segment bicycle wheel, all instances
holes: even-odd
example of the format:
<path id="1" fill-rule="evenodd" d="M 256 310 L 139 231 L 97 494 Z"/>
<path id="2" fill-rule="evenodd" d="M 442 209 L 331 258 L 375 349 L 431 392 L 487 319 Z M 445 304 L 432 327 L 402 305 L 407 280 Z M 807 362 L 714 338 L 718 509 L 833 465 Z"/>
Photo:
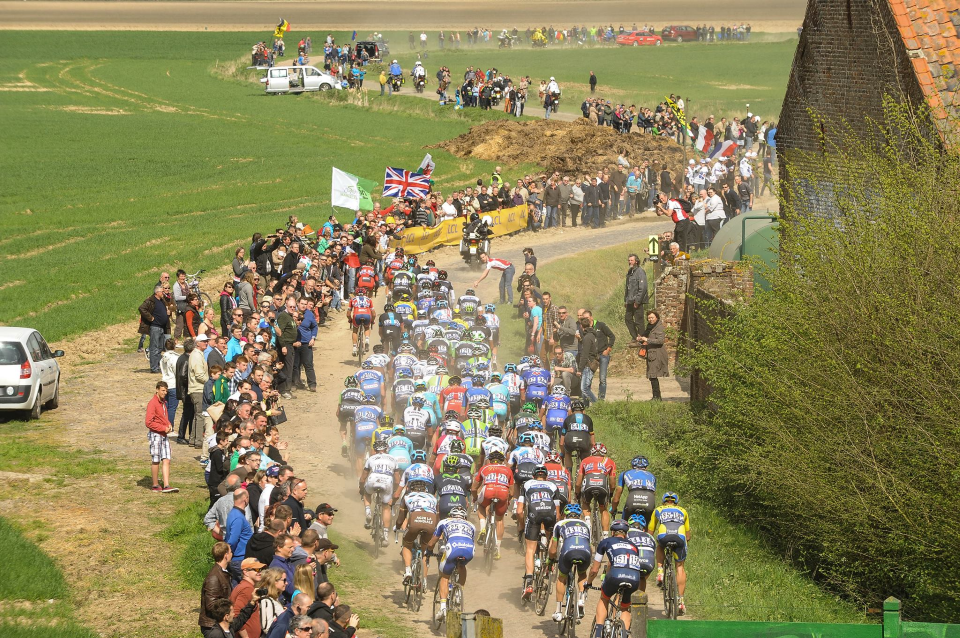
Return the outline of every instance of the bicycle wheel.
<path id="1" fill-rule="evenodd" d="M 576 638 L 576 626 L 579 618 L 576 589 L 575 575 L 572 572 L 567 586 L 564 603 L 564 616 L 559 628 L 559 635 L 563 638 Z"/>
<path id="2" fill-rule="evenodd" d="M 537 615 L 541 616 L 544 614 L 550 595 L 550 571 L 546 563 L 546 552 L 544 551 L 541 557 L 541 568 L 535 576 L 534 592 L 535 604 L 534 608 Z"/>
<path id="3" fill-rule="evenodd" d="M 373 540 L 373 550 L 374 558 L 378 557 L 380 552 L 382 536 L 382 517 L 380 500 L 378 494 L 374 507 L 371 529 L 371 536 Z"/>
<path id="4" fill-rule="evenodd" d="M 357 342 L 358 346 L 357 351 L 358 363 L 362 364 L 364 356 L 365 344 L 365 331 L 362 326 L 358 331 L 358 338 Z"/>
<path id="5" fill-rule="evenodd" d="M 671 570 L 670 589 L 669 587 L 671 601 L 672 601 L 670 618 L 676 620 L 679 615 L 679 601 L 678 584 L 676 576 L 676 567 L 672 560 L 671 562 Z"/>
<path id="6" fill-rule="evenodd" d="M 348 419 L 347 426 L 348 459 L 350 464 L 350 471 L 356 474 L 356 465 L 357 455 L 355 443 L 355 427 L 353 419 Z"/>
<path id="7" fill-rule="evenodd" d="M 592 510 L 591 527 L 592 539 L 595 544 L 599 544 L 602 539 L 602 514 L 596 501 L 593 499 Z"/>
<path id="8" fill-rule="evenodd" d="M 443 617 L 438 618 L 437 616 L 440 610 L 440 600 L 439 577 L 435 589 L 433 603 L 431 622 L 432 627 L 436 630 L 440 628 L 444 621 Z"/>
<path id="9" fill-rule="evenodd" d="M 213 308 L 213 303 L 212 299 L 209 294 L 200 291 L 199 295 L 201 302 L 201 309 Z"/>
<path id="10" fill-rule="evenodd" d="M 624 624 L 622 620 L 617 616 L 610 625 L 611 627 L 611 633 L 610 631 L 611 638 L 622 638 L 624 635 Z"/>
<path id="11" fill-rule="evenodd" d="M 493 517 L 489 517 L 487 528 L 487 537 L 484 546 L 484 568 L 488 576 L 491 574 L 494 560 L 494 556 L 496 549 L 496 532 L 495 521 Z"/>
<path id="12" fill-rule="evenodd" d="M 454 582 L 453 586 L 450 592 L 450 598 L 448 602 L 448 610 L 463 613 L 463 590 L 459 582 Z"/>
<path id="13" fill-rule="evenodd" d="M 668 619 L 676 619 L 676 601 L 674 597 L 674 569 L 672 557 L 672 549 L 668 547 L 664 549 L 668 554 L 664 563 L 663 596 L 665 614 Z"/>

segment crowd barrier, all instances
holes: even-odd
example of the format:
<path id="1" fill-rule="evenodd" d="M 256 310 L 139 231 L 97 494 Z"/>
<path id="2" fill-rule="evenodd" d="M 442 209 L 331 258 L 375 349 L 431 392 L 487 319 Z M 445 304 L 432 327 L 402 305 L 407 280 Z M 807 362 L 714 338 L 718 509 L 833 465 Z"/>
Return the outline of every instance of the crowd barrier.
<path id="1" fill-rule="evenodd" d="M 407 254 L 417 254 L 429 251 L 439 246 L 459 245 L 465 223 L 465 218 L 459 217 L 452 220 L 442 222 L 437 226 L 429 228 L 415 227 L 405 229 L 400 240 L 391 240 L 390 244 L 393 248 L 402 247 Z M 497 211 L 483 214 L 484 218 L 490 217 L 488 223 L 494 237 L 510 234 L 527 229 L 528 211 L 527 206 L 518 206 Z"/>

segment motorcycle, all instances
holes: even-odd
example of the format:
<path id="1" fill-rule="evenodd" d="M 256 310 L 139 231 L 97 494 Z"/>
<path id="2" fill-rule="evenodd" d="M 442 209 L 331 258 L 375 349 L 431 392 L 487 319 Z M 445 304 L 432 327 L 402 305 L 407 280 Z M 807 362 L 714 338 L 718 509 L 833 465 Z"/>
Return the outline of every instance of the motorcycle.
<path id="1" fill-rule="evenodd" d="M 503 97 L 503 92 L 501 88 L 497 86 L 495 86 L 491 95 L 491 105 L 495 107 L 499 105 Z"/>
<path id="2" fill-rule="evenodd" d="M 482 262 L 479 257 L 480 251 L 489 254 L 490 243 L 485 234 L 475 230 L 470 232 L 465 232 L 460 244 L 460 252 L 466 264 L 473 269 L 478 269 L 482 267 Z"/>
<path id="3" fill-rule="evenodd" d="M 404 82 L 404 79 L 402 75 L 392 75 L 390 80 L 392 89 L 395 92 L 399 91 L 401 87 Z"/>
<path id="4" fill-rule="evenodd" d="M 517 37 L 508 35 L 502 35 L 497 38 L 499 42 L 498 48 L 502 49 L 507 48 L 513 48 L 513 47 L 518 39 Z"/>
<path id="5" fill-rule="evenodd" d="M 415 76 L 414 81 L 414 85 L 417 93 L 423 93 L 425 85 L 425 76 Z"/>

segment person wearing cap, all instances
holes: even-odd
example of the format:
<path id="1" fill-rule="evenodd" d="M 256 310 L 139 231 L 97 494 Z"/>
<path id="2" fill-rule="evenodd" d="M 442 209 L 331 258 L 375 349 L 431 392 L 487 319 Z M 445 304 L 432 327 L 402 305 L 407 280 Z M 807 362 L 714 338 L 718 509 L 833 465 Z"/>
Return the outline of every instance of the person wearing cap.
<path id="1" fill-rule="evenodd" d="M 338 510 L 328 503 L 321 503 L 316 508 L 316 517 L 314 521 L 310 526 L 311 529 L 317 532 L 321 539 L 326 539 L 328 535 L 327 528 L 332 524 L 335 514 Z"/>
<path id="2" fill-rule="evenodd" d="M 250 601 L 254 595 L 256 586 L 260 579 L 260 572 L 267 566 L 256 558 L 249 557 L 243 559 L 240 566 L 242 578 L 230 594 L 230 599 L 233 603 L 234 614 L 238 614 Z M 259 604 L 241 630 L 240 635 L 245 634 L 246 638 L 260 638 L 262 631 L 260 623 Z"/>
<path id="3" fill-rule="evenodd" d="M 200 334 L 194 339 L 195 345 L 194 350 L 190 353 L 188 361 L 188 393 L 193 409 L 193 417 L 189 443 L 197 449 L 201 449 L 204 438 L 203 409 L 203 394 L 204 386 L 209 378 L 208 366 L 204 354 L 208 346 L 208 338 L 206 334 Z"/>
<path id="4" fill-rule="evenodd" d="M 321 538 L 316 542 L 313 556 L 317 562 L 316 577 L 316 585 L 329 582 L 327 574 L 327 566 L 332 563 L 339 566 L 339 560 L 335 553 L 339 546 L 335 544 L 327 538 Z"/>

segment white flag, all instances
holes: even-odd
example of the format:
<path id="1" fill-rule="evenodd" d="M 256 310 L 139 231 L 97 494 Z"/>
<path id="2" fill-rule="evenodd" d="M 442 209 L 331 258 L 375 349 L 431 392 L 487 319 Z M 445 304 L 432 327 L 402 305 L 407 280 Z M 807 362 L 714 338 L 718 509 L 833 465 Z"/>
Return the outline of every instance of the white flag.
<path id="1" fill-rule="evenodd" d="M 332 171 L 331 206 L 345 208 L 356 211 L 360 210 L 360 193 L 358 187 L 358 177 L 340 170 L 334 167 Z"/>
<path id="2" fill-rule="evenodd" d="M 432 154 L 426 154 L 419 167 L 418 172 L 423 175 L 429 177 L 432 173 L 435 168 L 435 164 L 432 159 Z"/>

